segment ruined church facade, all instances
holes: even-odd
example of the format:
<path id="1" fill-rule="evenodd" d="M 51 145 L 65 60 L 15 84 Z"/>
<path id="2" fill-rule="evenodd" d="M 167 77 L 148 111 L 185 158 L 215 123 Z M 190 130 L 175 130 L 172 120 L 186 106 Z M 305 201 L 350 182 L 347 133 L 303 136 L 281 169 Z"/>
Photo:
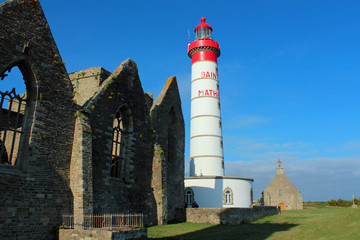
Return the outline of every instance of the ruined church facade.
<path id="1" fill-rule="evenodd" d="M 39 2 L 35 0 L 8 0 L 0 5 L 0 82 L 5 81 L 11 70 L 16 67 L 21 71 L 27 93 L 21 94 L 14 89 L 1 89 L 0 136 L 1 163 L 0 168 L 0 239 L 50 239 L 55 236 L 53 229 L 60 224 L 62 214 L 73 214 L 75 223 L 81 225 L 86 214 L 125 213 L 143 213 L 147 224 L 165 224 L 171 220 L 184 220 L 184 124 L 178 87 L 175 77 L 169 78 L 158 98 L 153 101 L 152 95 L 143 91 L 135 62 L 127 58 L 113 73 L 101 68 L 91 68 L 68 75 Z"/>
<path id="2" fill-rule="evenodd" d="M 262 196 L 263 202 L 265 206 L 280 206 L 280 210 L 290 210 L 303 209 L 303 202 L 302 197 L 300 192 L 290 180 L 285 176 L 284 172 L 283 165 L 280 159 L 277 162 L 277 172 L 275 176 L 270 183 L 265 189 Z"/>

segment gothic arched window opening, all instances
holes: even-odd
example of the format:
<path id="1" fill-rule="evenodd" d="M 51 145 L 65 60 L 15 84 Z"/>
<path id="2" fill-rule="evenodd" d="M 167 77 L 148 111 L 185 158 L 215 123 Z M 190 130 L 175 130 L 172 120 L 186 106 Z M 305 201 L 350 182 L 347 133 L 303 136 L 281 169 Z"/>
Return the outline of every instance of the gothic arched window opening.
<path id="1" fill-rule="evenodd" d="M 2 89 L 6 91 L 0 91 L 0 150 L 1 164 L 16 165 L 20 150 L 20 140 L 24 132 L 23 123 L 27 99 L 27 95 L 25 89 L 24 78 L 20 70 L 17 66 L 14 66 L 9 68 L 4 72 L 0 74 L 0 80 L 2 84 Z M 18 94 L 18 91 L 26 93 L 20 94 Z"/>
<path id="2" fill-rule="evenodd" d="M 119 178 L 124 177 L 126 168 L 125 170 L 126 162 L 125 163 L 126 156 L 126 151 L 128 143 L 128 135 L 132 128 L 132 122 L 130 110 L 127 105 L 123 105 L 117 112 L 114 119 L 113 124 L 113 129 L 112 152 L 111 175 L 111 177 Z"/>

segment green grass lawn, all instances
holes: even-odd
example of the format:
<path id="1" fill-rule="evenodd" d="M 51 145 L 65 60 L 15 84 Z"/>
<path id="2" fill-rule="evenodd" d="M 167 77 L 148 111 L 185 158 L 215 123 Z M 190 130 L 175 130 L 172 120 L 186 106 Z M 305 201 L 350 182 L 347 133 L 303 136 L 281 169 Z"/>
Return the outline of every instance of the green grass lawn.
<path id="1" fill-rule="evenodd" d="M 281 215 L 274 215 L 260 219 L 250 224 L 245 224 L 234 226 L 222 225 L 185 223 L 171 224 L 164 226 L 153 226 L 148 229 L 148 237 L 151 239 L 240 239 L 268 239 L 272 240 L 289 239 L 321 239 L 325 240 L 334 239 L 360 239 L 360 208 L 356 209 L 348 208 L 314 208 L 301 210 L 283 211 Z"/>

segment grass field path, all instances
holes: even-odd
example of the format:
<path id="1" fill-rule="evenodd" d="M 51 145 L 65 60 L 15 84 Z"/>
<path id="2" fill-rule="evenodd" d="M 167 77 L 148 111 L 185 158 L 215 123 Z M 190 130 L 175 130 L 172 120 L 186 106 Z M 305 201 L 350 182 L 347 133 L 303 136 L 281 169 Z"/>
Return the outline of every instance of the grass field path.
<path id="1" fill-rule="evenodd" d="M 261 240 L 265 239 L 272 240 L 299 239 L 304 240 L 308 239 L 327 240 L 336 240 L 340 239 L 349 240 L 360 240 L 360 209 L 344 208 L 316 208 L 310 209 L 287 211 L 283 211 L 281 215 L 274 215 L 260 219 L 250 224 L 245 224 L 234 226 L 207 224 L 202 224 L 184 223 L 172 224 L 164 226 L 156 226 L 148 228 L 148 235 L 150 239 L 222 239 L 240 239 Z"/>
<path id="2" fill-rule="evenodd" d="M 285 232 L 276 232 L 270 237 L 267 239 L 325 239 L 360 239 L 360 213 L 359 209 L 345 208 L 324 208 L 322 209 L 308 209 L 297 211 L 285 211 L 279 216 L 272 216 L 261 219 L 255 222 L 255 224 L 259 224 L 268 222 L 282 224 L 290 223 L 295 225 L 297 225 Z"/>

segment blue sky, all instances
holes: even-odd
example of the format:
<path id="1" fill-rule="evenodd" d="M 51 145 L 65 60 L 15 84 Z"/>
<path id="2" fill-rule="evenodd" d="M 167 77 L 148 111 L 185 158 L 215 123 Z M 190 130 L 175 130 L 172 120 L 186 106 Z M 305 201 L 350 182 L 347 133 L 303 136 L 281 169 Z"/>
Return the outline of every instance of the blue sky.
<path id="1" fill-rule="evenodd" d="M 186 147 L 185 160 L 188 164 L 189 152 L 190 114 L 190 84 L 191 62 L 187 55 L 188 31 L 194 40 L 193 31 L 204 15 L 213 29 L 213 37 L 221 46 L 221 55 L 218 61 L 223 125 L 224 150 L 226 175 L 254 178 L 254 198 L 258 199 L 260 194 L 276 173 L 275 167 L 278 157 L 283 161 L 285 173 L 301 192 L 305 201 L 337 199 L 351 199 L 351 194 L 360 197 L 360 114 L 358 109 L 360 82 L 360 1 L 299 0 L 207 1 L 136 1 L 44 0 L 41 3 L 60 52 L 69 73 L 97 66 L 113 71 L 125 58 L 132 58 L 137 64 L 144 91 L 153 93 L 157 96 L 170 76 L 176 75 L 181 93 L 183 111 L 186 125 Z"/>

